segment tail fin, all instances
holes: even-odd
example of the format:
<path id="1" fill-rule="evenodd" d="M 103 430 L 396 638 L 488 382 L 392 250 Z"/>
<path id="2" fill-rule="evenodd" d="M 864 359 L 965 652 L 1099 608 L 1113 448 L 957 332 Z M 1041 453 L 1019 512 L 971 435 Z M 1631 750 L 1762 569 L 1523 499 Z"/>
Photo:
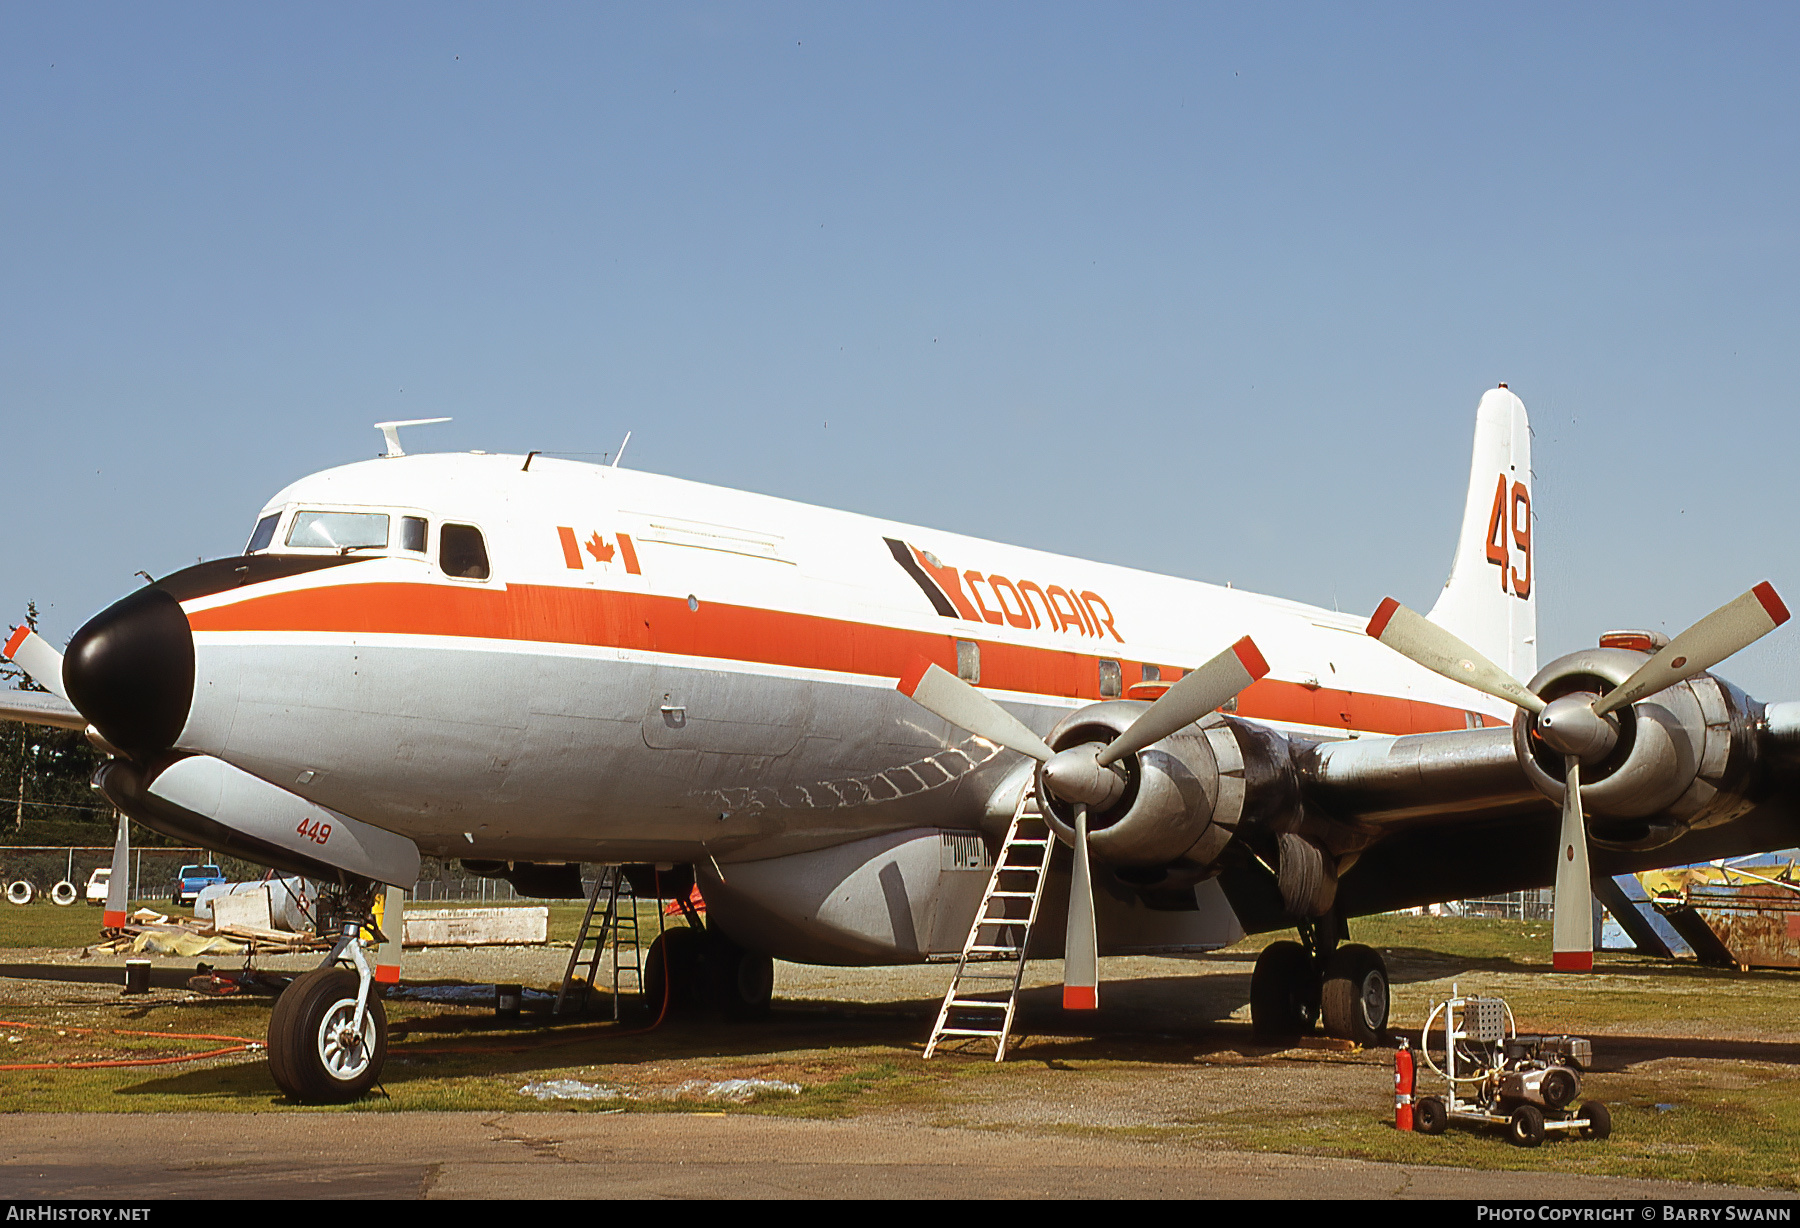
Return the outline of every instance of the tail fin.
<path id="1" fill-rule="evenodd" d="M 1524 404 L 1503 385 L 1484 394 L 1478 407 L 1470 479 L 1464 517 L 1450 576 L 1428 618 L 1461 638 L 1523 682 L 1537 672 L 1536 619 L 1537 588 L 1532 511 L 1532 483 L 1529 427 Z"/>

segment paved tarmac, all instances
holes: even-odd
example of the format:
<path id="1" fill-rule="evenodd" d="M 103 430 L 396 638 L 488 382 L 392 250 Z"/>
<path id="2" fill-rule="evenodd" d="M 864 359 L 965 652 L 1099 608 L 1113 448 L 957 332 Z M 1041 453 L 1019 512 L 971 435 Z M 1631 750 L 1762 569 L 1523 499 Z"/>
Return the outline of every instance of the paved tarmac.
<path id="1" fill-rule="evenodd" d="M 0 1117 L 0 1198 L 206 1199 L 211 1198 L 495 1199 L 642 1198 L 1239 1198 L 1662 1199 L 1772 1197 L 1731 1187 L 1543 1173 L 1481 1171 L 928 1126 L 869 1118 L 827 1122 L 700 1114 L 592 1113 L 329 1113 L 308 1114 L 22 1114 Z"/>

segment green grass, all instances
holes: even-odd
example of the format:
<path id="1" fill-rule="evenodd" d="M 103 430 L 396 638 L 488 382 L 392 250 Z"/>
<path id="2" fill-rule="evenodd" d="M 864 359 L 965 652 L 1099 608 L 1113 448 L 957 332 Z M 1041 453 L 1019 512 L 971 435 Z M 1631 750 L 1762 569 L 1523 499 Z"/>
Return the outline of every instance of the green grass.
<path id="1" fill-rule="evenodd" d="M 590 1023 L 513 1027 L 482 1009 L 390 1002 L 394 1032 L 383 1092 L 350 1107 L 302 1108 L 285 1103 L 257 1053 L 168 1067 L 0 1072 L 0 1111 L 388 1112 L 434 1109 L 617 1112 L 715 1112 L 823 1119 L 899 1111 L 917 1120 L 1059 1135 L 1073 1133 L 1159 1140 L 1175 1146 L 1246 1149 L 1497 1169 L 1602 1174 L 1800 1189 L 1800 972 L 1762 971 L 1740 974 L 1602 952 L 1592 976 L 1548 976 L 1548 926 L 1499 921 L 1395 917 L 1358 920 L 1352 936 L 1385 952 L 1394 978 L 1395 1022 L 1415 1029 L 1429 1005 L 1458 983 L 1464 992 L 1499 993 L 1510 1001 L 1522 1028 L 1591 1034 L 1605 1068 L 1588 1079 L 1587 1094 L 1612 1106 L 1615 1134 L 1605 1143 L 1552 1137 L 1536 1150 L 1514 1148 L 1497 1135 L 1455 1129 L 1436 1139 L 1392 1130 L 1390 1101 L 1377 1090 L 1366 1103 L 1299 1104 L 1308 1069 L 1349 1062 L 1383 1089 L 1386 1053 L 1274 1052 L 1254 1044 L 1242 1023 L 1198 1024 L 1181 1036 L 1053 1034 L 1035 1035 L 1005 1065 L 967 1056 L 920 1062 L 924 1020 L 845 1007 L 783 1011 L 753 1028 L 682 1019 L 656 1030 Z M 0 1018 L 41 1028 L 0 1027 L 6 1063 L 190 1053 L 217 1043 L 77 1033 L 76 1027 L 264 1036 L 269 999 L 183 999 L 159 992 L 151 1000 L 0 1006 Z M 1273 1091 L 1254 1113 L 1168 1113 L 1157 1125 L 1113 1128 L 1048 1125 L 1017 1104 L 1063 1103 L 1089 1089 L 1147 1086 L 1205 1063 L 1232 1067 L 1231 1078 L 1269 1078 Z M 657 1096 L 684 1081 L 763 1076 L 804 1085 L 799 1096 L 771 1095 L 744 1105 Z M 540 1102 L 519 1092 L 529 1081 L 570 1078 L 636 1091 L 637 1099 Z M 552 904 L 552 935 L 572 939 L 582 906 Z M 94 910 L 79 906 L 36 913 L 55 923 L 66 913 L 95 927 Z M 1266 934 L 1227 954 L 1243 955 L 1283 936 Z"/>
<path id="2" fill-rule="evenodd" d="M 1395 1131 L 1389 1118 L 1368 1112 L 1338 1110 L 1322 1112 L 1273 1104 L 1252 1119 L 1239 1115 L 1201 1119 L 1187 1125 L 1129 1132 L 1141 1137 L 1204 1146 L 1519 1171 L 1545 1171 L 1800 1189 L 1794 1150 L 1800 1135 L 1800 1083 L 1792 1077 L 1772 1079 L 1742 1090 L 1723 1091 L 1698 1078 L 1626 1074 L 1599 1076 L 1612 1115 L 1613 1135 L 1606 1142 L 1551 1136 L 1537 1149 L 1521 1149 L 1505 1142 L 1502 1130 L 1455 1125 L 1438 1137 Z"/>
<path id="3" fill-rule="evenodd" d="M 79 948 L 101 940 L 102 908 L 80 900 L 69 906 L 57 906 L 41 895 L 29 905 L 16 906 L 0 901 L 0 948 Z M 129 907 L 132 912 L 143 906 L 170 914 L 172 906 L 165 900 L 134 900 Z M 179 910 L 173 915 L 191 915 L 188 910 Z"/>

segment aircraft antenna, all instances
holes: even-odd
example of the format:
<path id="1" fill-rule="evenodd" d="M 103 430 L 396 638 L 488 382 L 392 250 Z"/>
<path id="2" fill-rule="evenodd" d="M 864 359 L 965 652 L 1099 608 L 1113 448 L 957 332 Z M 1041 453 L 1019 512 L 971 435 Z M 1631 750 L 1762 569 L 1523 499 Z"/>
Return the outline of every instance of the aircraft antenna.
<path id="1" fill-rule="evenodd" d="M 617 468 L 631 437 L 631 431 L 628 430 L 617 453 L 611 461 L 611 467 Z"/>
<path id="2" fill-rule="evenodd" d="M 383 456 L 388 458 L 405 456 L 399 438 L 399 429 L 403 427 L 441 423 L 451 421 L 448 416 L 422 419 L 387 421 L 374 424 L 375 428 L 382 433 L 386 446 Z"/>

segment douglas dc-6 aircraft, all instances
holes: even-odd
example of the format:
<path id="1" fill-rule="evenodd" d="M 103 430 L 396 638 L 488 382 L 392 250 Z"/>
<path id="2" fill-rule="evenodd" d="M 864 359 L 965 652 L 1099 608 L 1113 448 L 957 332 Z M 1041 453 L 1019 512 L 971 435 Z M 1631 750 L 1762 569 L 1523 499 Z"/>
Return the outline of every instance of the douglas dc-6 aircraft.
<path id="1" fill-rule="evenodd" d="M 378 893 L 415 882 L 422 853 L 461 860 L 534 896 L 580 896 L 579 862 L 623 863 L 656 895 L 705 898 L 706 930 L 671 929 L 648 959 L 675 988 L 741 1017 L 767 1008 L 772 957 L 824 964 L 891 965 L 962 953 L 1009 835 L 1028 812 L 1054 829 L 1032 952 L 1065 956 L 1065 1007 L 1096 1005 L 1101 954 L 1202 954 L 1251 933 L 1297 926 L 1302 941 L 1271 945 L 1252 974 L 1252 1022 L 1268 1036 L 1311 1028 L 1372 1042 L 1386 1034 L 1388 975 L 1376 951 L 1345 941 L 1349 917 L 1555 883 L 1554 966 L 1591 966 L 1591 877 L 1789 846 L 1799 841 L 1800 704 L 1762 704 L 1705 670 L 1788 618 L 1764 583 L 1675 638 L 1626 630 L 1537 669 L 1532 484 L 1525 406 L 1503 385 L 1480 399 L 1465 516 L 1449 582 L 1427 619 L 1388 600 L 1369 621 L 1278 599 L 632 471 L 530 455 L 404 454 L 389 423 L 387 455 L 301 478 L 263 507 L 243 555 L 199 564 L 143 586 L 83 625 L 63 654 L 22 626 L 5 650 L 53 695 L 8 695 L 0 715 L 83 729 L 110 756 L 95 784 L 122 813 L 156 830 L 321 880 L 347 936 L 370 922 Z M 278 1083 L 299 1099 L 351 1099 L 375 1081 L 386 1049 L 376 970 L 347 939 L 330 965 L 293 982 L 271 1016 L 270 1063 Z"/>

